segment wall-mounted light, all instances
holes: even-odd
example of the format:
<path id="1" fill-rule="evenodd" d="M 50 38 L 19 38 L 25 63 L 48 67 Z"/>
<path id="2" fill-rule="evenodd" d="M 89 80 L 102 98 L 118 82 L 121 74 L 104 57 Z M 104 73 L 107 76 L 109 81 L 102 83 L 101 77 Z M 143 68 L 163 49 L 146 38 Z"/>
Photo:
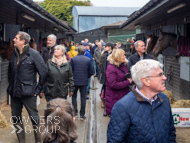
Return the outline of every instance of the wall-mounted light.
<path id="1" fill-rule="evenodd" d="M 184 3 L 180 3 L 182 4 L 177 5 L 174 7 L 168 10 L 167 13 L 171 13 L 172 12 L 185 6 L 187 5 Z"/>
<path id="2" fill-rule="evenodd" d="M 55 27 L 53 28 L 55 32 L 56 30 L 58 32 L 59 29 Z"/>
<path id="3" fill-rule="evenodd" d="M 24 18 L 29 20 L 33 22 L 35 21 L 35 18 L 25 13 L 23 13 L 20 15 Z"/>

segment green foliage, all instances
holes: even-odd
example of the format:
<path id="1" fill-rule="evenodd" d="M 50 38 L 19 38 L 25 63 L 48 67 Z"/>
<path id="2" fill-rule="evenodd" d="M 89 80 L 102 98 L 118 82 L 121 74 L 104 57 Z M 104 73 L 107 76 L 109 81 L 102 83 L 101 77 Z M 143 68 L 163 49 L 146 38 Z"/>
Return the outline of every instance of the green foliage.
<path id="1" fill-rule="evenodd" d="M 45 7 L 44 2 L 36 2 L 37 4 L 41 6 L 41 7 L 45 9 Z"/>
<path id="2" fill-rule="evenodd" d="M 72 0 L 45 0 L 43 4 L 41 2 L 40 6 L 44 6 L 43 8 L 58 18 L 65 21 L 68 21 L 71 26 L 73 22 L 72 11 L 73 6 L 87 6 L 91 5 L 89 0 L 82 2 L 84 1 Z"/>

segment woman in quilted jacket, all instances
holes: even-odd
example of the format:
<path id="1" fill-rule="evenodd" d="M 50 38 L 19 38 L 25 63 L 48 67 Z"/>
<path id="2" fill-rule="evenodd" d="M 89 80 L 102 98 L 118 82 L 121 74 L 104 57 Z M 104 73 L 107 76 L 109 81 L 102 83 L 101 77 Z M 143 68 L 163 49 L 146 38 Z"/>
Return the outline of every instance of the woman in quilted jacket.
<path id="1" fill-rule="evenodd" d="M 129 92 L 129 86 L 132 82 L 132 79 L 128 76 L 129 72 L 127 66 L 127 60 L 125 55 L 125 51 L 121 49 L 114 49 L 111 55 L 108 56 L 108 63 L 109 61 L 106 71 L 106 92 L 105 97 L 106 109 L 106 113 L 109 117 L 114 104 Z"/>
<path id="2" fill-rule="evenodd" d="M 47 100 L 48 101 L 60 97 L 58 98 L 62 98 L 67 99 L 68 93 L 68 87 L 69 89 L 69 94 L 70 98 L 73 94 L 74 88 L 74 81 L 73 76 L 72 69 L 69 62 L 66 59 L 65 51 L 66 53 L 66 51 L 64 47 L 60 45 L 57 45 L 55 48 L 53 58 L 47 62 L 48 72 L 45 85 L 46 85 L 45 96 Z"/>

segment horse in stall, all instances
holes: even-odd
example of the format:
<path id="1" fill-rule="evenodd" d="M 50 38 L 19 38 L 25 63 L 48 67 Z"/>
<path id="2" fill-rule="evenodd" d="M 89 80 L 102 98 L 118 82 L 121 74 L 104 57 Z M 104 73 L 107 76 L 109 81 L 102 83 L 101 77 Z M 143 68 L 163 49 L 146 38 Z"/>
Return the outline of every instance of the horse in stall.
<path id="1" fill-rule="evenodd" d="M 153 35 L 146 35 L 147 38 L 146 43 L 146 52 L 147 54 L 151 54 L 151 53 L 154 48 L 154 46 L 155 46 L 158 39 L 159 38 Z"/>
<path id="2" fill-rule="evenodd" d="M 8 59 L 6 60 L 10 60 L 12 52 L 13 52 L 14 48 L 13 44 L 11 40 L 8 41 L 10 42 L 0 41 L 0 54 L 2 57 Z"/>
<path id="3" fill-rule="evenodd" d="M 177 35 L 172 33 L 169 33 L 161 32 L 161 30 L 157 41 L 155 47 L 154 45 L 153 54 L 156 58 L 164 49 L 165 49 L 169 47 L 173 47 L 173 48 L 177 49 Z"/>

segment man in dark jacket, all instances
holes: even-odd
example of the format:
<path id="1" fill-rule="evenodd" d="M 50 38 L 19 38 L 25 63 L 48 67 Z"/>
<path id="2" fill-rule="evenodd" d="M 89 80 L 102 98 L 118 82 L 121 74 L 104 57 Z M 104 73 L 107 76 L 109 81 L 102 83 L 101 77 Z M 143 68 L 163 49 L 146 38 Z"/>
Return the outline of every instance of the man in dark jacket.
<path id="1" fill-rule="evenodd" d="M 132 78 L 136 85 L 133 88 L 131 92 L 126 95 L 114 105 L 113 109 L 112 109 L 110 121 L 108 126 L 107 135 L 107 143 L 133 143 L 135 142 L 140 143 L 175 143 L 175 139 L 176 137 L 174 123 L 172 114 L 169 100 L 167 96 L 161 92 L 166 89 L 164 83 L 166 79 L 161 68 L 160 67 L 164 66 L 157 61 L 150 59 L 146 59 L 138 62 L 131 68 Z"/>
<path id="2" fill-rule="evenodd" d="M 89 78 L 93 75 L 93 71 L 91 61 L 89 57 L 84 56 L 86 48 L 84 46 L 80 45 L 78 48 L 78 54 L 77 56 L 72 58 L 70 63 L 72 68 L 74 79 L 74 83 L 75 87 L 74 94 L 72 97 L 72 103 L 74 107 L 75 111 L 75 115 L 77 116 L 78 115 L 77 102 L 77 93 L 78 89 L 80 89 L 81 103 L 80 116 L 81 120 L 83 120 L 87 117 L 85 117 L 86 97 L 86 88 L 88 84 L 88 78 Z"/>
<path id="3" fill-rule="evenodd" d="M 114 47 L 113 43 L 110 42 L 106 43 L 104 51 L 103 55 L 104 53 L 100 67 L 100 83 L 103 84 L 102 89 L 103 91 L 104 89 L 104 100 L 101 100 L 101 106 L 104 107 L 104 111 L 103 115 L 106 116 L 106 112 L 105 108 L 106 110 L 105 103 L 105 99 L 106 83 L 106 77 L 107 61 L 107 57 L 111 54 Z M 104 106 L 103 104 L 104 102 Z"/>
<path id="4" fill-rule="evenodd" d="M 17 130 L 22 132 L 17 132 L 16 131 L 19 142 L 25 143 L 25 137 L 24 128 L 22 120 L 22 114 L 21 116 L 23 105 L 24 105 L 27 110 L 31 120 L 34 130 L 35 138 L 36 142 L 40 142 L 40 136 L 38 128 L 39 121 L 38 110 L 37 111 L 36 101 L 37 95 L 39 95 L 46 78 L 47 72 L 47 68 L 45 63 L 39 52 L 29 47 L 30 36 L 27 33 L 19 31 L 21 32 L 18 32 L 13 41 L 14 41 L 14 45 L 15 49 L 11 55 L 11 59 L 9 63 L 9 69 L 8 73 L 9 85 L 7 91 L 11 98 L 12 119 L 15 127 Z M 37 83 L 37 72 L 39 75 L 39 80 Z"/>
<path id="5" fill-rule="evenodd" d="M 100 78 L 99 77 L 100 72 L 99 63 L 101 54 L 103 50 L 102 44 L 100 41 L 98 44 L 98 49 L 97 47 L 94 51 L 94 56 L 96 68 L 96 77 Z"/>
<path id="6" fill-rule="evenodd" d="M 46 62 L 50 59 L 52 59 L 54 51 L 55 46 L 57 45 L 56 42 L 57 38 L 54 34 L 50 34 L 49 36 L 48 34 L 47 41 L 47 48 L 46 46 L 43 50 L 43 58 L 46 63 L 48 63 Z"/>
<path id="7" fill-rule="evenodd" d="M 129 72 L 131 68 L 131 67 L 137 63 L 139 61 L 145 59 L 152 59 L 152 57 L 146 54 L 145 53 L 145 48 L 146 50 L 145 43 L 141 40 L 139 40 L 135 42 L 134 45 L 135 48 L 137 52 L 129 57 L 128 60 L 128 64 L 127 64 Z"/>

